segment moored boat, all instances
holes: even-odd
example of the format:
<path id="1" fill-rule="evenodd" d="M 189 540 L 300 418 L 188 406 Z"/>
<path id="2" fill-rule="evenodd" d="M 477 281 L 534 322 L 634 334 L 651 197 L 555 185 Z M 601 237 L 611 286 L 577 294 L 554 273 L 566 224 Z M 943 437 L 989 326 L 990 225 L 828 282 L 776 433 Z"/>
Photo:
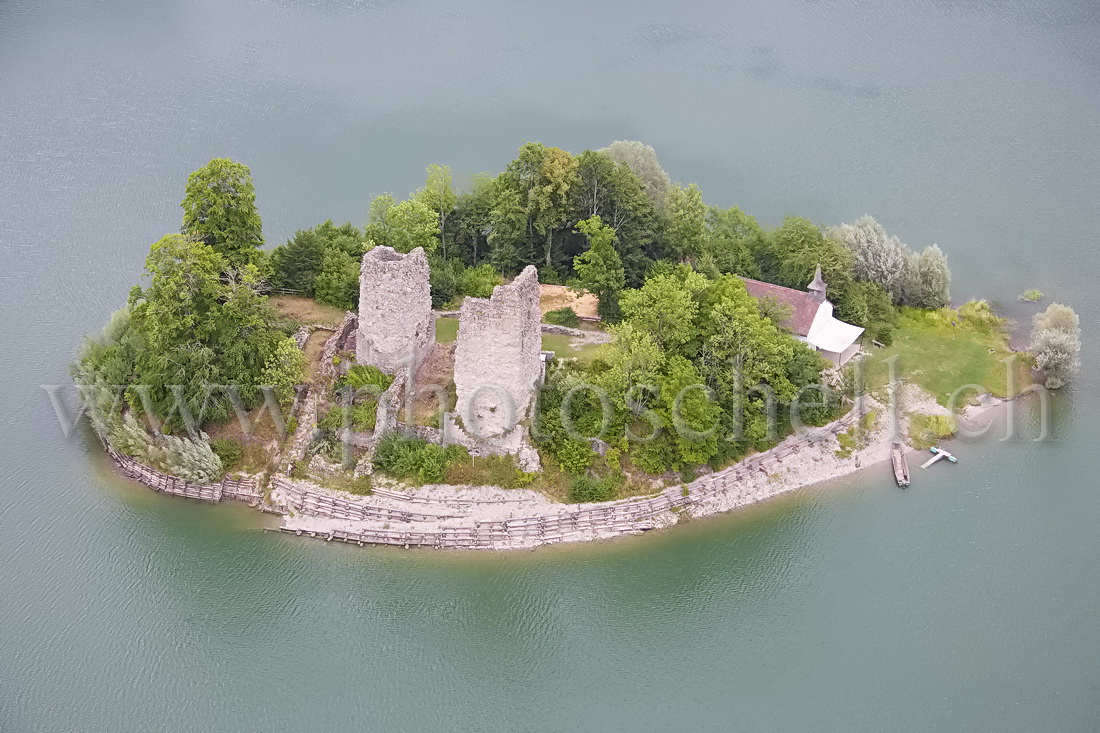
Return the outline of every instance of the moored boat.
<path id="1" fill-rule="evenodd" d="M 908 464 L 904 452 L 904 447 L 902 443 L 898 442 L 893 442 L 891 452 L 891 461 L 894 473 L 895 479 L 899 487 L 904 488 L 910 486 L 910 474 Z"/>

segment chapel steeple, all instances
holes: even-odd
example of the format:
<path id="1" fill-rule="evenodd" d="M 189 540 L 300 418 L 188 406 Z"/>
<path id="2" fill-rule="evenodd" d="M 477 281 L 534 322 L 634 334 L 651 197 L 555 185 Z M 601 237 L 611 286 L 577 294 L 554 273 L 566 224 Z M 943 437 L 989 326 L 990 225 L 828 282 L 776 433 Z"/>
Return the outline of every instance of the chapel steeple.
<path id="1" fill-rule="evenodd" d="M 816 268 L 815 275 L 813 280 L 808 287 L 807 290 L 815 301 L 819 303 L 825 302 L 826 298 L 827 285 L 822 277 L 821 265 L 819 263 Z"/>

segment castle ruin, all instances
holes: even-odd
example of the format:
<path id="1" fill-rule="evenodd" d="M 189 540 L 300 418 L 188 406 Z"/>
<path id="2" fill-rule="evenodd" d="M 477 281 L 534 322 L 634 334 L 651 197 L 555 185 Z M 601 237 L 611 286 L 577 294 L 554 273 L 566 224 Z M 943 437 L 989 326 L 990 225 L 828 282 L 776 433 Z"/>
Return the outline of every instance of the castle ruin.
<path id="1" fill-rule="evenodd" d="M 423 249 L 419 247 L 404 255 L 387 246 L 377 246 L 363 256 L 360 277 L 360 294 L 356 354 L 359 364 L 375 366 L 391 375 L 409 367 L 413 373 L 435 342 L 435 321 L 431 306 L 428 262 Z"/>
<path id="2" fill-rule="evenodd" d="M 542 374 L 539 286 L 536 267 L 528 266 L 511 284 L 497 286 L 489 299 L 466 298 L 460 311 L 455 360 L 454 379 L 457 393 L 456 412 L 463 431 L 481 441 L 508 436 L 526 418 Z"/>

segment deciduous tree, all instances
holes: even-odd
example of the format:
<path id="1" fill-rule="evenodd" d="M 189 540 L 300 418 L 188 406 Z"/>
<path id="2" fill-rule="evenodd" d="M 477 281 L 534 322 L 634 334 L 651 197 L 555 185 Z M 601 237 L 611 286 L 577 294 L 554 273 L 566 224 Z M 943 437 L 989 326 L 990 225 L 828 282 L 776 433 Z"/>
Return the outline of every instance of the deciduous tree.
<path id="1" fill-rule="evenodd" d="M 588 219 L 578 222 L 577 227 L 589 240 L 589 250 L 574 258 L 574 269 L 582 288 L 596 295 L 598 299 L 598 311 L 603 321 L 611 323 L 616 322 L 621 318 L 619 303 L 619 293 L 625 285 L 625 275 L 619 255 L 612 244 L 615 237 L 614 230 L 602 222 L 601 218 L 596 215 Z"/>
<path id="2" fill-rule="evenodd" d="M 262 225 L 255 201 L 254 183 L 248 166 L 225 158 L 216 158 L 189 176 L 181 205 L 184 211 L 182 233 L 207 244 L 223 257 L 228 268 L 256 262 L 259 249 L 263 244 Z"/>

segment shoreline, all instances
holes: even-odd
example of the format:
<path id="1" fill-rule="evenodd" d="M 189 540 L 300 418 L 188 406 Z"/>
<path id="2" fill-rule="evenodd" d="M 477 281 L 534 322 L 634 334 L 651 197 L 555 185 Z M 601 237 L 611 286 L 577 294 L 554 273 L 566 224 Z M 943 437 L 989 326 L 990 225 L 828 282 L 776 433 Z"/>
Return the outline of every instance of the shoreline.
<path id="1" fill-rule="evenodd" d="M 110 457 L 121 474 L 159 492 L 216 502 L 224 499 L 239 499 L 260 512 L 282 516 L 274 530 L 329 541 L 439 549 L 528 550 L 547 545 L 605 540 L 674 527 L 678 522 L 723 514 L 889 462 L 891 443 L 898 439 L 913 453 L 905 438 L 906 417 L 896 426 L 886 413 L 889 406 L 865 395 L 846 415 L 827 425 L 791 435 L 769 450 L 752 455 L 724 469 L 702 475 L 690 483 L 671 486 L 647 496 L 587 504 L 560 504 L 533 490 L 475 486 L 432 485 L 400 491 L 381 486 L 370 496 L 358 496 L 280 475 L 271 478 L 269 495 L 263 497 L 256 482 L 233 491 L 192 486 L 110 451 Z M 862 446 L 842 457 L 838 437 L 871 410 L 879 416 Z M 905 385 L 901 396 L 909 413 L 947 414 L 947 410 L 913 385 Z M 986 396 L 979 405 L 967 407 L 957 418 L 971 430 L 988 413 L 1006 406 L 1007 400 Z"/>

